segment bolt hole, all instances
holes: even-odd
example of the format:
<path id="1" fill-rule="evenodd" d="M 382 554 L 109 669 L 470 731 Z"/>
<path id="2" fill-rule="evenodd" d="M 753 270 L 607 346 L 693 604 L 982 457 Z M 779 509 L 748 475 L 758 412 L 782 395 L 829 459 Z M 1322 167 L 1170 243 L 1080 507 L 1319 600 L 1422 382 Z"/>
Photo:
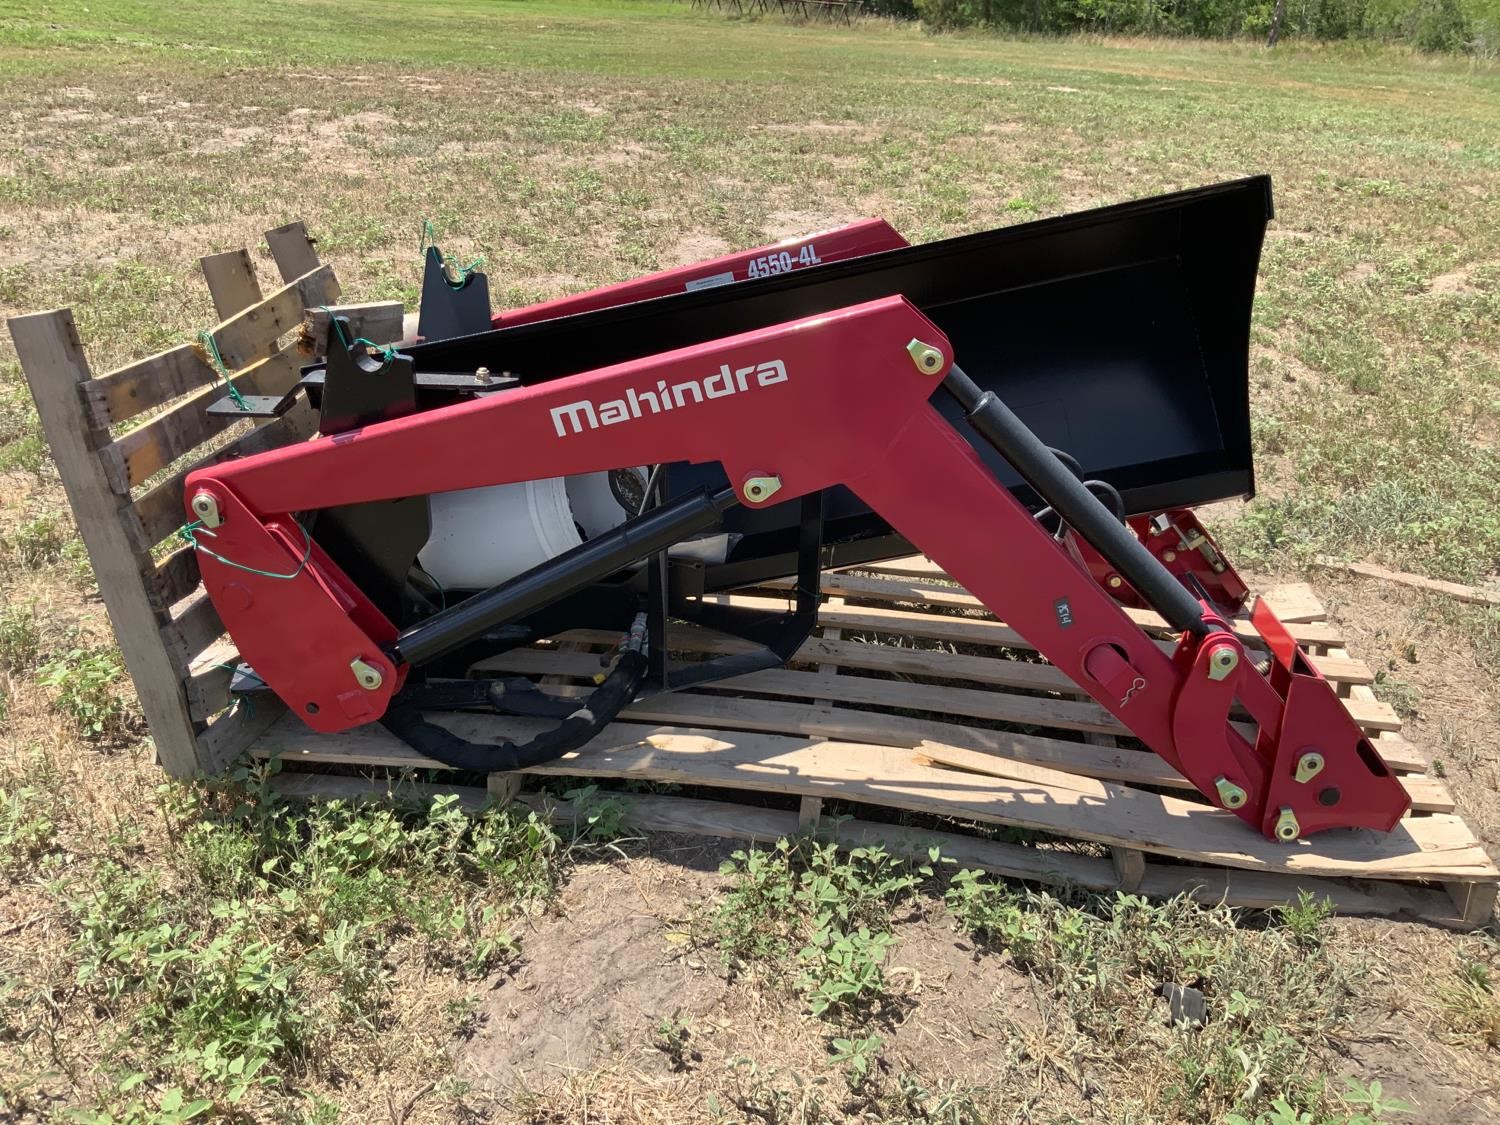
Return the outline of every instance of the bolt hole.
<path id="1" fill-rule="evenodd" d="M 307 714 L 311 715 L 315 715 L 319 713 L 319 705 L 315 702 L 310 702 L 306 704 L 304 709 Z"/>

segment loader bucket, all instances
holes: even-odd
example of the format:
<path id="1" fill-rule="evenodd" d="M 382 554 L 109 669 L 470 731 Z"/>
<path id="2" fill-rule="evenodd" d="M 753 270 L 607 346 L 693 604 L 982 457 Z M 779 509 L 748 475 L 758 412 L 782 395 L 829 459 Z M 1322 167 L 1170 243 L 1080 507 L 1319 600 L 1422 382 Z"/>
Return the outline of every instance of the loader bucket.
<path id="1" fill-rule="evenodd" d="M 1076 457 L 1087 474 L 1118 488 L 1131 515 L 1182 507 L 1253 493 L 1248 398 L 1248 339 L 1257 264 L 1272 205 L 1269 177 L 1257 177 L 876 254 L 731 286 L 694 291 L 410 348 L 418 372 L 509 371 L 530 384 L 793 320 L 893 294 L 902 294 L 946 332 L 968 377 L 1003 399 L 1045 442 Z M 793 572 L 799 507 L 788 504 L 728 513 L 726 526 L 743 536 L 724 566 L 710 567 L 705 586 L 717 589 Z M 910 548 L 850 493 L 836 488 L 825 497 L 825 565 L 842 565 L 908 553 Z M 964 426 L 948 395 L 936 395 L 933 402 L 954 420 L 998 476 L 1029 504 L 1037 500 L 998 454 Z M 672 465 L 666 473 L 668 495 L 725 482 L 717 465 Z"/>

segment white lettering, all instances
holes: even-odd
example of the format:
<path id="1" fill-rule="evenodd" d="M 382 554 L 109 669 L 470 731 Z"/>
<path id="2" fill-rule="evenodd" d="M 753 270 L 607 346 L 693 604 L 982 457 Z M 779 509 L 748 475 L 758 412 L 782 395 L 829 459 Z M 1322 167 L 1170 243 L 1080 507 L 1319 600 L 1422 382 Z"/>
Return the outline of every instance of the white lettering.
<path id="1" fill-rule="evenodd" d="M 565 416 L 572 424 L 572 434 L 580 433 L 583 427 L 580 417 L 586 418 L 589 429 L 597 428 L 598 423 L 593 404 L 585 400 L 551 409 L 551 415 L 558 437 L 566 436 L 562 420 Z"/>
<path id="2" fill-rule="evenodd" d="M 734 369 L 724 364 L 715 372 L 700 380 L 690 380 L 669 386 L 664 379 L 658 381 L 656 390 L 626 389 L 625 397 L 598 403 L 586 399 L 550 408 L 550 414 L 556 434 L 561 437 L 641 418 L 645 407 L 655 414 L 720 398 L 789 381 L 784 361 L 774 359 Z"/>
<path id="3" fill-rule="evenodd" d="M 779 360 L 773 360 L 768 362 L 760 364 L 755 370 L 759 386 L 764 387 L 787 381 L 787 374 L 784 364 Z"/>
<path id="4" fill-rule="evenodd" d="M 725 396 L 735 393 L 735 388 L 728 365 L 722 365 L 719 371 L 703 381 L 703 386 L 706 396 L 711 399 Z"/>

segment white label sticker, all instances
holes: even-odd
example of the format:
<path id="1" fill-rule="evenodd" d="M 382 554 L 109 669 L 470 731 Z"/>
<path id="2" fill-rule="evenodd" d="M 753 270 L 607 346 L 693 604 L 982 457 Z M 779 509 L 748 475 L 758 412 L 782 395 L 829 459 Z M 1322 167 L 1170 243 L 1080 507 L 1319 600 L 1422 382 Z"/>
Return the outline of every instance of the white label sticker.
<path id="1" fill-rule="evenodd" d="M 691 291 L 733 283 L 734 279 L 733 271 L 720 273 L 691 280 L 685 284 L 685 291 Z"/>

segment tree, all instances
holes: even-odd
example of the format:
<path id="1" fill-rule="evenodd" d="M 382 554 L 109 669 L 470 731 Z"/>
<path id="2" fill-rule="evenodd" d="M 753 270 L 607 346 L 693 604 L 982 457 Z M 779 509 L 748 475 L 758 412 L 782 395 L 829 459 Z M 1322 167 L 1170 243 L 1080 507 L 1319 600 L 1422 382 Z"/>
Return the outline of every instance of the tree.
<path id="1" fill-rule="evenodd" d="M 1269 31 L 1267 43 L 1268 48 L 1276 46 L 1278 40 L 1280 25 L 1285 13 L 1286 0 L 1276 0 L 1274 11 Z"/>

